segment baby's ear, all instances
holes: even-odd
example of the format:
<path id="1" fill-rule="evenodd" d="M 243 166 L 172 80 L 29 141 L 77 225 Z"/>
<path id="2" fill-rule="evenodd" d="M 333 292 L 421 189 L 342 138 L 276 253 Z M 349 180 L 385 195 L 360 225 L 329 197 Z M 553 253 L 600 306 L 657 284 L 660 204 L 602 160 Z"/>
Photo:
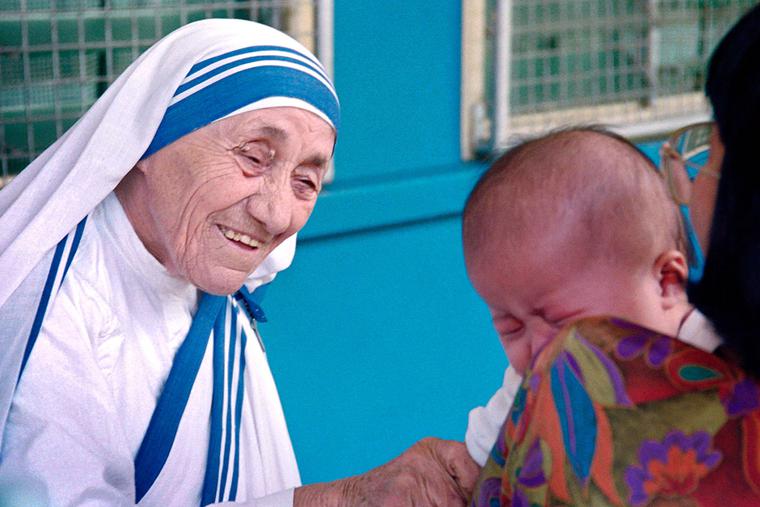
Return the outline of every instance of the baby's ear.
<path id="1" fill-rule="evenodd" d="M 659 255 L 655 261 L 653 268 L 654 275 L 657 279 L 660 287 L 660 294 L 667 309 L 680 303 L 688 301 L 685 287 L 688 274 L 688 266 L 687 261 L 683 253 L 677 250 L 669 250 Z"/>

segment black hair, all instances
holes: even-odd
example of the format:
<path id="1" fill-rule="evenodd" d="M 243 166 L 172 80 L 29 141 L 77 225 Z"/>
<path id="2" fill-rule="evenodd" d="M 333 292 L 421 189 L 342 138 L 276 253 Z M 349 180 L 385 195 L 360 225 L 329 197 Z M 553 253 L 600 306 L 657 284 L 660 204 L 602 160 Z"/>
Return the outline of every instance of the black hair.
<path id="1" fill-rule="evenodd" d="M 690 300 L 712 321 L 717 331 L 741 361 L 746 371 L 760 378 L 760 151 L 760 13 L 760 6 L 756 6 L 743 16 L 721 41 L 711 57 L 706 85 L 706 93 L 711 102 L 719 133 L 725 147 L 704 272 L 703 280 L 688 287 Z"/>

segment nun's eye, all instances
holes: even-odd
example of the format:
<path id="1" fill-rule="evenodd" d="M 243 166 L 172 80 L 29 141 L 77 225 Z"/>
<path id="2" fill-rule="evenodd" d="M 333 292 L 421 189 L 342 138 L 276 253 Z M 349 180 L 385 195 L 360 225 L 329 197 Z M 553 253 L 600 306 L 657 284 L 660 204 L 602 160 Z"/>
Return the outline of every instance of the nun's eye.
<path id="1" fill-rule="evenodd" d="M 274 158 L 274 150 L 264 143 L 256 142 L 249 142 L 240 145 L 234 149 L 235 153 L 243 159 L 243 171 L 248 175 L 257 175 L 262 171 L 268 168 L 271 164 Z"/>
<path id="2" fill-rule="evenodd" d="M 307 167 L 300 167 L 298 170 L 294 171 L 292 178 L 293 182 L 293 187 L 299 197 L 307 199 L 315 199 L 321 190 L 321 176 L 320 172 L 317 168 Z"/>

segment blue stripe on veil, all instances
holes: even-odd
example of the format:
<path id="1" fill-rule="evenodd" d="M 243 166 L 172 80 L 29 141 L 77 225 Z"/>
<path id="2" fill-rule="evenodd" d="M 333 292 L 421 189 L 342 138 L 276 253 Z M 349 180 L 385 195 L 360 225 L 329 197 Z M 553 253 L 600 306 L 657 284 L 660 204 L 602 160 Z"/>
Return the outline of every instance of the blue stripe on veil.
<path id="1" fill-rule="evenodd" d="M 17 381 L 20 379 L 41 329 L 50 299 L 60 287 L 77 251 L 85 226 L 88 217 L 86 216 L 79 223 L 72 234 L 70 233 L 60 240 L 54 252 L 50 268 L 30 332 L 22 359 Z M 69 247 L 66 263 L 63 268 L 63 272 L 59 279 L 58 274 L 62 266 L 61 262 L 67 246 Z"/>
<path id="2" fill-rule="evenodd" d="M 239 471 L 239 452 L 240 430 L 243 400 L 244 386 L 245 354 L 240 354 L 240 364 L 238 372 L 238 381 L 237 400 L 235 408 L 235 443 L 235 453 L 233 462 L 234 464 L 230 492 L 228 496 L 228 501 L 235 501 L 236 499 Z M 247 339 L 246 332 L 241 332 L 241 350 L 245 350 Z"/>
<path id="3" fill-rule="evenodd" d="M 136 502 L 140 501 L 149 490 L 158 476 L 168 457 L 181 419 L 206 349 L 210 333 L 220 311 L 225 308 L 225 297 L 202 293 L 199 305 L 187 336 L 177 352 L 170 372 L 151 418 L 149 425 L 135 459 L 135 476 Z"/>
<path id="4" fill-rule="evenodd" d="M 222 458 L 223 467 L 221 472 L 219 493 L 223 496 L 227 482 L 228 471 L 230 467 L 230 450 L 232 442 L 232 403 L 233 373 L 234 371 L 235 349 L 237 334 L 237 319 L 235 318 L 236 312 L 231 312 L 229 331 L 230 341 L 227 364 L 229 365 L 226 372 L 227 377 L 226 390 L 228 402 L 228 406 L 226 412 L 226 426 L 224 448 L 224 454 Z M 238 441 L 237 439 L 234 444 L 237 448 Z"/>
<path id="5" fill-rule="evenodd" d="M 224 386 L 225 360 L 225 343 L 227 335 L 224 330 L 228 304 L 217 316 L 213 330 L 213 393 L 211 407 L 211 423 L 207 456 L 206 470 L 201 498 L 201 506 L 216 502 L 218 497 L 218 474 L 220 462 L 220 453 L 225 392 Z"/>
<path id="6" fill-rule="evenodd" d="M 207 466 L 202 493 L 202 505 L 226 500 L 235 501 L 238 489 L 240 451 L 239 447 L 246 365 L 244 352 L 248 338 L 238 319 L 247 317 L 255 327 L 255 321 L 267 321 L 260 304 L 266 285 L 251 293 L 244 287 L 233 296 L 216 296 L 202 293 L 197 310 L 187 336 L 178 350 L 134 462 L 136 502 L 140 501 L 149 491 L 168 459 L 176 434 L 210 339 L 213 335 L 213 390 L 211 411 L 211 422 Z M 51 299 L 60 288 L 76 254 L 87 220 L 86 216 L 72 232 L 62 239 L 56 246 L 21 362 L 18 380 L 22 376 L 25 365 L 33 349 Z"/>
<path id="7" fill-rule="evenodd" d="M 259 304 L 264 290 L 262 286 L 252 294 L 244 288 L 233 296 L 213 296 L 202 292 L 198 308 L 187 336 L 178 351 L 135 460 L 136 502 L 140 501 L 151 488 L 167 460 L 183 413 L 207 347 L 209 338 L 213 337 L 213 392 L 210 413 L 211 424 L 206 468 L 200 506 L 222 501 L 235 499 L 238 491 L 240 429 L 244 390 L 245 348 L 247 337 L 238 320 L 238 316 L 264 320 L 264 314 Z M 234 384 L 237 371 L 237 390 Z"/>

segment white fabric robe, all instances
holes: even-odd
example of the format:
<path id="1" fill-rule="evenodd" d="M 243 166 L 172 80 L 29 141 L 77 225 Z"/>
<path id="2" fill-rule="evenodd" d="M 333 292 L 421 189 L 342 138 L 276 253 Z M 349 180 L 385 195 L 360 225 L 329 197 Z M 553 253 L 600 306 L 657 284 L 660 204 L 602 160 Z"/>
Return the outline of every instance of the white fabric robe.
<path id="1" fill-rule="evenodd" d="M 91 215 L 152 145 L 165 118 L 172 117 L 167 129 L 177 135 L 205 126 L 196 119 L 209 122 L 243 112 L 275 107 L 296 107 L 315 113 L 336 129 L 340 104 L 321 63 L 301 44 L 280 31 L 248 20 L 208 19 L 187 24 L 157 42 L 126 69 L 75 125 L 40 155 L 0 193 L 0 436 L 0 504 L 11 502 L 28 507 L 46 502 L 16 495 L 47 490 L 55 505 L 120 505 L 134 503 L 135 492 L 132 461 L 173 356 L 189 325 L 196 297 L 192 288 L 166 278 L 153 259 L 136 253 L 140 245 L 117 234 L 109 237 L 106 218 Z M 255 331 L 247 327 L 246 399 L 241 434 L 247 456 L 240 456 L 242 483 L 237 498 L 254 498 L 300 483 L 279 404 L 264 353 L 256 347 Z M 172 450 L 164 469 L 141 505 L 198 505 L 187 500 L 194 497 L 208 440 L 208 410 L 202 408 L 210 393 L 203 382 L 194 387 L 177 440 L 182 446 Z M 290 264 L 295 250 L 295 234 L 276 247 L 245 284 L 265 283 Z M 30 336 L 34 336 L 41 321 L 44 329 L 17 387 Z M 75 265 L 66 270 L 83 220 L 90 214 Z M 286 505 L 292 503 L 292 490 L 284 493 L 255 505 Z M 137 256 L 127 262 L 115 261 L 118 249 L 104 247 L 110 242 Z M 213 115 L 194 116 L 203 103 L 213 106 Z M 199 375 L 208 379 L 209 357 L 204 358 Z M 239 363 L 239 347 L 230 352 Z M 223 345 L 230 346 L 233 340 L 227 336 Z"/>
<path id="2" fill-rule="evenodd" d="M 3 440 L 0 476 L 14 479 L 33 478 L 45 488 L 52 506 L 92 505 L 116 506 L 135 505 L 134 460 L 178 347 L 186 337 L 197 302 L 197 290 L 190 283 L 173 277 L 147 252 L 132 228 L 113 193 L 90 215 L 77 255 L 48 313 L 13 400 Z M 300 478 L 276 388 L 256 331 L 243 321 L 249 339 L 246 349 L 245 395 L 241 427 L 241 468 L 237 500 L 253 500 L 248 505 L 292 505 L 292 488 L 300 486 Z M 212 388 L 211 347 L 208 347 L 165 468 L 139 506 L 198 506 L 206 468 Z M 275 273 L 259 273 L 260 280 L 269 281 Z"/>
<path id="3" fill-rule="evenodd" d="M 0 320 L 0 419 L 0 432 L 4 428 L 26 344 L 42 295 L 56 246 L 109 194 L 141 158 L 151 144 L 165 115 L 171 108 L 193 97 L 191 90 L 202 91 L 250 69 L 264 69 L 269 75 L 265 96 L 258 95 L 256 83 L 245 85 L 240 97 L 223 91 L 208 101 L 234 109 L 214 120 L 248 111 L 276 107 L 296 107 L 315 113 L 337 128 L 325 112 L 307 100 L 315 97 L 294 98 L 291 83 L 293 73 L 300 74 L 313 85 L 308 89 L 331 108 L 338 108 L 334 88 L 324 77 L 324 69 L 302 45 L 282 32 L 254 22 L 235 19 L 208 19 L 187 24 L 166 36 L 146 51 L 124 71 L 86 113 L 60 138 L 41 154 L 0 192 Z M 223 59 L 205 67 L 213 75 L 176 98 L 175 93 L 188 78 L 188 73 L 195 65 L 215 58 Z M 272 252 L 265 262 L 291 261 L 295 248 L 294 235 Z M 263 46 L 281 48 L 275 51 L 263 51 L 271 56 L 250 65 L 246 64 L 250 52 Z M 213 74 L 217 65 L 233 66 L 221 74 Z M 290 69 L 290 77 L 282 76 L 283 69 Z"/>

